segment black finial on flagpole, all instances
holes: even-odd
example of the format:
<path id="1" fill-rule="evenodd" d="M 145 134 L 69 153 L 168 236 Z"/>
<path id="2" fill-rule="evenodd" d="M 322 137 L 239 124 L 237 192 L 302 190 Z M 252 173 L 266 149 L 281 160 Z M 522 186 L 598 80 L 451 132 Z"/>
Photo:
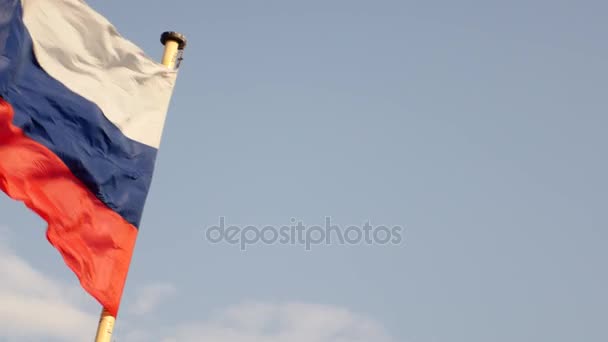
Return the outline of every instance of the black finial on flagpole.
<path id="1" fill-rule="evenodd" d="M 177 32 L 169 31 L 162 33 L 160 40 L 163 45 L 165 45 L 167 41 L 171 40 L 176 41 L 179 45 L 178 50 L 182 50 L 186 47 L 187 43 L 187 39 L 184 35 Z"/>

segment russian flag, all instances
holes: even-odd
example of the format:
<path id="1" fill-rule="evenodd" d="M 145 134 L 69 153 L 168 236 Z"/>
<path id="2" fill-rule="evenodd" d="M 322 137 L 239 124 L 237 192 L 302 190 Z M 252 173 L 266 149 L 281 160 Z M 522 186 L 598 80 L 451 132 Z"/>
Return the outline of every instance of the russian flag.
<path id="1" fill-rule="evenodd" d="M 145 201 L 149 188 L 166 114 L 176 78 L 177 72 L 151 60 L 136 46 L 122 37 L 110 23 L 80 0 L 0 0 L 0 188 L 12 198 L 23 202 L 48 222 L 47 237 L 79 279 L 83 288 L 93 296 L 113 315 L 117 314 Z"/>

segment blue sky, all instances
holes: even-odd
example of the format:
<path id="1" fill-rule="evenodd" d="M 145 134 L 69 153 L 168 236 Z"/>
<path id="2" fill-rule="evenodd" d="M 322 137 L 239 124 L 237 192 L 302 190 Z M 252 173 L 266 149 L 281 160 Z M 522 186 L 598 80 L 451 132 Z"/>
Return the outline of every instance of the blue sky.
<path id="1" fill-rule="evenodd" d="M 184 32 L 190 39 L 173 100 L 116 331 L 116 341 L 255 341 L 364 342 L 607 341 L 607 247 L 608 139 L 606 3 L 601 1 L 222 1 L 124 2 L 95 0 L 88 3 L 114 23 L 122 34 L 159 59 L 162 51 L 158 38 L 164 29 Z M 0 285 L 0 300 L 24 311 L 0 310 L 0 341 L 81 341 L 94 333 L 99 306 L 80 291 L 75 279 L 44 238 L 44 223 L 19 204 L 0 195 L 0 268 L 9 280 Z M 316 246 L 307 252 L 302 246 L 256 244 L 245 251 L 225 243 L 213 244 L 205 239 L 205 229 L 218 223 L 220 217 L 237 226 L 289 225 L 292 217 L 309 225 L 323 225 L 328 215 L 337 226 L 371 224 L 405 227 L 401 245 Z"/>

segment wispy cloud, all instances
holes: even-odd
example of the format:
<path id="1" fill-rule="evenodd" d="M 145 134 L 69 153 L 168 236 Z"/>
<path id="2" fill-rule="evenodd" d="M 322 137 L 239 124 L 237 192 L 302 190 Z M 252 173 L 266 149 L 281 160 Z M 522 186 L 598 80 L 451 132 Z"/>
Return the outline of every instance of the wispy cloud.
<path id="1" fill-rule="evenodd" d="M 79 341 L 90 340 L 92 331 L 96 328 L 97 318 L 82 310 L 78 304 L 79 300 L 75 286 L 69 286 L 44 275 L 36 270 L 26 261 L 17 255 L 7 247 L 3 237 L 0 237 L 0 273 L 2 277 L 0 284 L 0 337 L 7 338 L 11 341 L 51 340 L 66 341 Z"/>
<path id="2" fill-rule="evenodd" d="M 129 321 L 121 319 L 115 340 L 133 342 L 155 341 L 168 342 L 197 342 L 201 341 L 230 342 L 395 342 L 381 324 L 370 318 L 339 307 L 295 302 L 272 303 L 264 302 L 248 302 L 218 311 L 206 318 L 194 319 L 172 326 L 147 326 L 140 330 L 129 329 Z M 48 341 L 78 342 L 91 340 L 98 321 L 98 316 L 83 308 L 83 291 L 75 284 L 69 285 L 45 275 L 32 267 L 27 261 L 20 257 L 4 243 L 5 237 L 0 226 L 0 331 L 0 340 L 13 342 Z M 128 313 L 141 315 L 153 313 L 163 300 L 177 293 L 172 284 L 156 283 L 145 287 L 128 309 Z"/>
<path id="3" fill-rule="evenodd" d="M 139 291 L 137 297 L 130 307 L 129 312 L 136 315 L 143 315 L 149 313 L 155 309 L 162 301 L 176 292 L 175 288 L 172 284 L 164 283 L 158 283 L 154 284 L 148 285 Z"/>
<path id="4" fill-rule="evenodd" d="M 258 302 L 253 302 L 236 306 L 219 312 L 210 320 L 185 324 L 177 327 L 172 335 L 164 339 L 163 342 L 194 342 L 203 341 L 226 342 L 342 342 L 392 342 L 393 340 L 388 333 L 380 324 L 369 318 L 344 309 L 331 306 L 300 303 L 290 303 L 274 304 Z"/>

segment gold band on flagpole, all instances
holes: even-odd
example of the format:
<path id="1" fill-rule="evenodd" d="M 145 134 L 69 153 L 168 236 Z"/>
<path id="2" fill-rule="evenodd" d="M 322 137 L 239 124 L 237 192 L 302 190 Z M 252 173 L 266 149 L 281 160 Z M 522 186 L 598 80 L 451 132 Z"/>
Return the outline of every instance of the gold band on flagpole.
<path id="1" fill-rule="evenodd" d="M 164 32 L 161 36 L 161 42 L 165 47 L 164 53 L 162 59 L 162 64 L 172 69 L 180 68 L 179 67 L 182 58 L 182 54 L 185 47 L 186 47 L 187 41 L 184 35 L 180 34 L 180 33 L 168 31 L 169 32 Z"/>
<path id="2" fill-rule="evenodd" d="M 162 59 L 162 64 L 172 69 L 178 68 L 181 61 L 183 51 L 186 45 L 186 38 L 181 34 L 174 32 L 164 32 L 161 36 L 161 42 L 165 47 Z M 116 318 L 113 316 L 104 308 L 101 314 L 95 340 L 95 342 L 111 342 L 113 332 Z"/>
<path id="3" fill-rule="evenodd" d="M 111 342 L 115 322 L 115 318 L 111 315 L 104 309 L 101 314 L 97 332 L 95 342 Z"/>

